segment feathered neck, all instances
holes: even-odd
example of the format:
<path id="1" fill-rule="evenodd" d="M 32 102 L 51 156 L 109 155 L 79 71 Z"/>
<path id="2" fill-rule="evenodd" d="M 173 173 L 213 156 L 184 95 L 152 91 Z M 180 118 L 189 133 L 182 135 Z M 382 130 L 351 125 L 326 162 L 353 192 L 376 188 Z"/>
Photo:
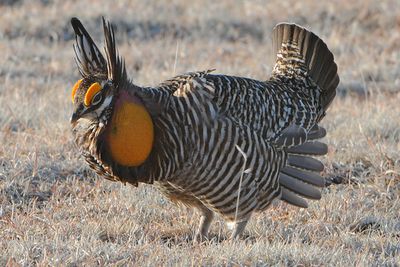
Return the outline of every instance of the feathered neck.
<path id="1" fill-rule="evenodd" d="M 125 91 L 121 91 L 115 101 L 112 116 L 109 121 L 103 138 L 106 143 L 107 150 L 110 154 L 113 161 L 120 165 L 128 167 L 137 167 L 144 163 L 150 154 L 153 145 L 154 137 L 154 129 L 152 119 L 142 102 L 138 97 Z"/>

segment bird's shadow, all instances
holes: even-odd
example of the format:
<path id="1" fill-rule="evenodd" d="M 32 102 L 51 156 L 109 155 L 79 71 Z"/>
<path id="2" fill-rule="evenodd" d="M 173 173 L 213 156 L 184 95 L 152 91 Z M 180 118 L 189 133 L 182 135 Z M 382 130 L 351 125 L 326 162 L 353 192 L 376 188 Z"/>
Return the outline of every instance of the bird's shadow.
<path id="1" fill-rule="evenodd" d="M 195 235 L 192 233 L 185 233 L 173 234 L 169 233 L 167 234 L 163 234 L 160 238 L 161 242 L 169 247 L 186 245 L 189 244 L 220 244 L 226 242 L 235 242 L 237 241 L 250 242 L 252 243 L 256 241 L 256 238 L 247 234 L 242 235 L 239 239 L 232 240 L 229 235 L 225 235 L 220 233 L 210 233 L 207 239 L 201 241 L 195 240 Z"/>

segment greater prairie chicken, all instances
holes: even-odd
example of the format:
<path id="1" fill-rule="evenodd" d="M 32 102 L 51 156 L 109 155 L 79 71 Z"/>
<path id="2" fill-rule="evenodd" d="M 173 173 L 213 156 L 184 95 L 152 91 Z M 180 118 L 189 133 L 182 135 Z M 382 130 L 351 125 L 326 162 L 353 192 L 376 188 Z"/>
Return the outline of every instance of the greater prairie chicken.
<path id="1" fill-rule="evenodd" d="M 206 237 L 214 213 L 218 213 L 234 227 L 232 237 L 237 237 L 242 233 L 252 213 L 265 210 L 274 199 L 280 199 L 296 206 L 307 208 L 306 199 L 320 199 L 321 195 L 317 188 L 325 185 L 324 178 L 319 175 L 323 168 L 323 163 L 311 156 L 327 154 L 327 145 L 316 140 L 325 136 L 326 130 L 318 125 L 335 96 L 339 78 L 333 56 L 323 41 L 310 31 L 294 24 L 280 23 L 273 29 L 273 42 L 276 62 L 269 80 L 263 81 L 224 75 L 212 74 L 208 71 L 188 73 L 173 78 L 153 87 L 139 87 L 128 79 L 123 59 L 117 53 L 113 28 L 110 23 L 103 20 L 105 40 L 105 58 L 77 17 L 70 20 L 76 35 L 75 53 L 77 65 L 82 77 L 73 87 L 72 94 L 74 109 L 71 121 L 75 141 L 88 164 L 100 175 L 110 180 L 136 185 L 140 183 L 155 184 L 170 200 L 197 208 L 202 214 L 196 238 Z"/>

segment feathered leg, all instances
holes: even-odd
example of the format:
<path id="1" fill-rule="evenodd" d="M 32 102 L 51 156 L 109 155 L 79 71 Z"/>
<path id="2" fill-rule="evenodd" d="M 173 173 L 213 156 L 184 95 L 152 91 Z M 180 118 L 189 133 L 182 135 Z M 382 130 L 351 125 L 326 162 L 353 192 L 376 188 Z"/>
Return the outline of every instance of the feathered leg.
<path id="1" fill-rule="evenodd" d="M 237 222 L 234 222 L 233 231 L 231 237 L 232 240 L 235 239 L 239 238 L 243 232 L 247 224 L 248 220 L 246 220 L 248 219 Z"/>
<path id="2" fill-rule="evenodd" d="M 200 224 L 195 236 L 195 240 L 199 242 L 206 240 L 207 240 L 208 236 L 208 231 L 212 221 L 213 217 L 213 212 L 203 205 L 198 207 L 201 213 Z"/>

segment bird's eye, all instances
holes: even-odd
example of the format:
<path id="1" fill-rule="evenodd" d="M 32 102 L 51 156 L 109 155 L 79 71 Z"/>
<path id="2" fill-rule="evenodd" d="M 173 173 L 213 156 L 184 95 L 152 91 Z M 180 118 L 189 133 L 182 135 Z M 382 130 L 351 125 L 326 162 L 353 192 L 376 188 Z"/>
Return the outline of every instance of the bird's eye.
<path id="1" fill-rule="evenodd" d="M 99 92 L 93 97 L 92 102 L 91 104 L 94 105 L 96 105 L 101 102 L 102 98 L 101 92 Z"/>
<path id="2" fill-rule="evenodd" d="M 100 84 L 96 82 L 95 81 L 87 90 L 84 99 L 84 105 L 88 107 L 90 105 L 95 103 L 94 98 L 94 96 L 98 95 L 101 90 L 102 89 Z M 101 97 L 100 95 L 100 99 L 101 101 Z"/>

